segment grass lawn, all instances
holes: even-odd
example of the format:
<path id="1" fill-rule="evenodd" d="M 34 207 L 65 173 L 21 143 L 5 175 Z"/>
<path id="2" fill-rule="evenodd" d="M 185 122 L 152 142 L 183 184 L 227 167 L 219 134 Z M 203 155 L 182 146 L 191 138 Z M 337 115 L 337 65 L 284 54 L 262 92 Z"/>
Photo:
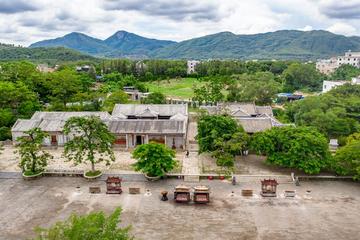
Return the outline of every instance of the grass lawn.
<path id="1" fill-rule="evenodd" d="M 178 78 L 180 79 L 163 80 L 158 82 L 156 81 L 148 83 L 146 83 L 146 87 L 148 87 L 150 92 L 153 92 L 158 91 L 162 93 L 168 97 L 179 99 L 191 99 L 193 96 L 193 89 L 196 84 L 198 86 L 204 84 L 204 82 L 200 82 L 195 78 Z"/>

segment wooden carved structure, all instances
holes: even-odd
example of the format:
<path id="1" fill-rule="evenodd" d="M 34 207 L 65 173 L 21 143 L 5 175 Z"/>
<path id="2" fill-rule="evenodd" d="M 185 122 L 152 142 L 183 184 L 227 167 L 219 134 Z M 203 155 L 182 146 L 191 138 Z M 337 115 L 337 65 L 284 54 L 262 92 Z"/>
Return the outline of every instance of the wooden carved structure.
<path id="1" fill-rule="evenodd" d="M 193 199 L 195 203 L 209 203 L 210 201 L 210 191 L 209 187 L 205 186 L 196 186 L 198 187 L 194 187 L 194 199 Z"/>
<path id="2" fill-rule="evenodd" d="M 180 185 L 176 187 L 174 193 L 174 198 L 176 202 L 190 202 L 190 187 L 184 186 L 185 185 Z"/>
<path id="3" fill-rule="evenodd" d="M 264 197 L 276 197 L 276 189 L 278 184 L 276 180 L 274 179 L 265 179 L 261 181 L 261 195 Z"/>
<path id="4" fill-rule="evenodd" d="M 106 193 L 109 194 L 121 194 L 122 192 L 121 183 L 122 179 L 118 177 L 108 177 L 106 181 L 107 191 Z"/>

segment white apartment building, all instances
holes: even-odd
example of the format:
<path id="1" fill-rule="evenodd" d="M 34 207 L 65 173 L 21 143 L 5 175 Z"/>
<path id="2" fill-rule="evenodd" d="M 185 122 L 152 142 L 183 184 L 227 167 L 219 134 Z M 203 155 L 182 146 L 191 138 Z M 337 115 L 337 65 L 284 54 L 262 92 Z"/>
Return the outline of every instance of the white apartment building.
<path id="1" fill-rule="evenodd" d="M 349 50 L 350 51 L 346 52 L 344 56 L 339 56 L 328 59 L 322 59 L 317 61 L 316 64 L 316 69 L 320 72 L 328 75 L 332 73 L 340 66 L 346 64 L 359 68 L 360 68 L 360 52 L 353 52 Z"/>
<path id="2" fill-rule="evenodd" d="M 338 86 L 345 85 L 343 84 L 349 83 L 355 85 L 360 85 L 360 76 L 356 77 L 358 78 L 352 78 L 351 82 L 349 81 L 323 81 L 323 84 L 322 93 L 325 93 Z"/>
<path id="3" fill-rule="evenodd" d="M 188 60 L 187 63 L 187 74 L 190 74 L 195 73 L 195 69 L 196 65 L 200 63 L 200 61 L 192 60 Z"/>
<path id="4" fill-rule="evenodd" d="M 356 67 L 360 68 L 360 52 L 355 52 L 347 51 L 344 56 L 338 56 L 337 61 L 338 65 L 340 66 L 344 64 L 348 64 L 353 66 Z"/>
<path id="5" fill-rule="evenodd" d="M 329 59 L 322 59 L 316 62 L 316 69 L 320 72 L 324 74 L 328 75 L 334 72 L 338 67 L 337 57 L 333 57 Z"/>

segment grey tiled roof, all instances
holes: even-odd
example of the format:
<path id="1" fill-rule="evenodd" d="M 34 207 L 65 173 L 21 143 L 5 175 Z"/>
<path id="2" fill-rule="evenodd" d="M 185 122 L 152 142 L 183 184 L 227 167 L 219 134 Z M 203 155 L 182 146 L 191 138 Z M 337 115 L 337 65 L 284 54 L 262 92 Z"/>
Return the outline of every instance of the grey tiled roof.
<path id="1" fill-rule="evenodd" d="M 124 120 L 110 121 L 108 124 L 110 132 L 117 134 L 133 133 L 163 134 L 185 134 L 186 130 L 186 124 L 184 121 L 168 120 L 141 120 L 135 119 L 137 120 Z"/>
<path id="2" fill-rule="evenodd" d="M 177 114 L 178 113 L 180 113 L 186 116 L 188 115 L 187 110 L 187 105 L 185 104 L 116 104 L 112 113 L 113 116 L 118 116 L 116 115 L 122 114 L 126 116 L 136 116 L 140 115 L 146 111 L 149 111 L 153 113 L 158 113 L 159 115 L 166 116 L 173 116 Z"/>

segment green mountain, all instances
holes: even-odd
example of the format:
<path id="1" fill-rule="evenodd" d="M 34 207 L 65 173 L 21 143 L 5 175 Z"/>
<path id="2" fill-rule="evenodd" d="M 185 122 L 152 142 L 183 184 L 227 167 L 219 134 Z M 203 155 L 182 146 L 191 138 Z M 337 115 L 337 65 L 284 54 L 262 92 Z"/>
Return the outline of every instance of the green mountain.
<path id="1" fill-rule="evenodd" d="M 74 32 L 59 38 L 47 40 L 45 40 L 31 44 L 29 48 L 38 47 L 64 47 L 73 49 L 90 55 L 101 57 L 126 57 L 145 58 L 149 56 L 150 52 L 174 43 L 175 42 L 161 40 L 151 39 L 139 36 L 135 34 L 124 31 L 119 31 L 105 40 L 102 40 L 91 37 L 81 33 Z"/>
<path id="2" fill-rule="evenodd" d="M 360 37 L 347 37 L 320 30 L 312 31 L 283 30 L 281 31 L 248 35 L 237 35 L 230 32 L 223 32 L 198 38 L 188 40 L 177 43 L 170 41 L 165 41 L 145 38 L 134 34 L 123 31 L 119 31 L 104 41 L 78 33 L 72 33 L 60 38 L 38 42 L 31 45 L 30 47 L 36 47 L 61 46 L 74 49 L 94 56 L 109 57 L 148 58 L 175 59 L 290 59 L 313 60 L 341 54 L 349 50 L 356 51 L 360 51 Z"/>
<path id="3" fill-rule="evenodd" d="M 163 40 L 160 40 L 145 38 L 135 34 L 124 31 L 119 31 L 105 40 L 104 41 L 105 44 L 115 50 L 115 51 L 106 55 L 110 57 L 122 56 L 147 57 L 151 51 L 163 48 L 163 47 L 174 44 L 175 42 Z"/>
<path id="4" fill-rule="evenodd" d="M 38 48 L 16 47 L 16 46 L 4 44 L 0 44 L 0 60 L 23 60 L 40 61 L 54 62 L 69 61 L 90 60 L 94 60 L 95 58 L 91 56 L 80 53 L 71 49 L 61 47 L 51 48 L 43 48 L 45 47 Z"/>
<path id="5" fill-rule="evenodd" d="M 283 30 L 281 31 L 249 35 L 238 35 L 228 32 L 224 32 L 184 41 L 152 52 L 151 57 L 158 58 L 165 58 L 176 59 L 180 58 L 189 59 L 305 59 L 313 59 L 334 56 L 332 55 L 344 54 L 345 51 L 350 50 L 356 51 L 360 50 L 360 37 L 347 37 L 320 30 L 316 31 L 309 31 Z"/>
<path id="6" fill-rule="evenodd" d="M 102 40 L 91 37 L 81 33 L 73 32 L 62 37 L 57 38 L 48 40 L 44 40 L 39 42 L 34 43 L 29 46 L 30 48 L 39 47 L 64 47 L 76 50 L 85 53 L 93 55 L 102 55 L 106 52 L 111 51 L 111 48 L 107 47 Z"/>

